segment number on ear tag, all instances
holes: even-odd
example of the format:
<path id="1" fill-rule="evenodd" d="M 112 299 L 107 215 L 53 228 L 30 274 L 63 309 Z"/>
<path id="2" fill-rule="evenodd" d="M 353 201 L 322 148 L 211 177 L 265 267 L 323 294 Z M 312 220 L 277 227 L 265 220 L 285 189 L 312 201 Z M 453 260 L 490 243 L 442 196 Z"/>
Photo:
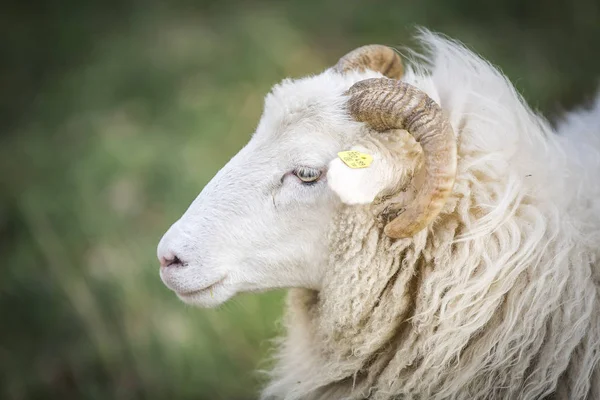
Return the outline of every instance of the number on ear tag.
<path id="1" fill-rule="evenodd" d="M 357 151 L 343 151 L 338 153 L 338 157 L 349 167 L 353 169 L 365 168 L 369 167 L 373 160 L 373 158 L 371 155 Z"/>

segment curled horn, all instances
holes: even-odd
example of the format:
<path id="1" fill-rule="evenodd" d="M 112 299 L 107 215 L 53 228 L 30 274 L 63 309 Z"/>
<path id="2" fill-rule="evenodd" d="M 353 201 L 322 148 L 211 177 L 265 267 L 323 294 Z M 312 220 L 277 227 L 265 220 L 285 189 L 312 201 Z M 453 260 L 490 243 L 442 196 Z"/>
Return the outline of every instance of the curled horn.
<path id="1" fill-rule="evenodd" d="M 338 61 L 334 68 L 337 72 L 344 73 L 353 70 L 363 71 L 367 69 L 379 72 L 388 78 L 399 79 L 403 76 L 403 66 L 401 58 L 397 52 L 390 47 L 379 45 L 368 45 L 356 49 L 347 54 Z"/>
<path id="2" fill-rule="evenodd" d="M 385 224 L 384 233 L 391 238 L 403 238 L 410 237 L 422 230 L 438 215 L 445 203 L 454 185 L 457 165 L 457 153 L 455 137 L 451 126 L 440 107 L 426 94 L 413 86 L 401 81 L 383 78 L 360 80 L 348 90 L 349 99 L 348 104 L 349 111 L 353 118 L 368 125 L 375 130 L 382 131 L 393 129 L 406 129 L 422 147 L 424 156 L 424 180 L 411 204 L 390 203 L 379 217 Z"/>

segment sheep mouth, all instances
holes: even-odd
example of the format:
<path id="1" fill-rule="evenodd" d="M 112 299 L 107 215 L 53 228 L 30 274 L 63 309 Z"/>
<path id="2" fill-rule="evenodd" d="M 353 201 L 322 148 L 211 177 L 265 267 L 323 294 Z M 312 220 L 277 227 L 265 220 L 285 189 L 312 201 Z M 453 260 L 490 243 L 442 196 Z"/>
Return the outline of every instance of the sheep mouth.
<path id="1" fill-rule="evenodd" d="M 187 291 L 183 292 L 176 291 L 176 294 L 181 298 L 191 298 L 210 293 L 212 295 L 213 292 L 223 287 L 224 286 L 224 282 L 227 277 L 226 275 L 217 281 L 203 288 L 191 291 Z"/>

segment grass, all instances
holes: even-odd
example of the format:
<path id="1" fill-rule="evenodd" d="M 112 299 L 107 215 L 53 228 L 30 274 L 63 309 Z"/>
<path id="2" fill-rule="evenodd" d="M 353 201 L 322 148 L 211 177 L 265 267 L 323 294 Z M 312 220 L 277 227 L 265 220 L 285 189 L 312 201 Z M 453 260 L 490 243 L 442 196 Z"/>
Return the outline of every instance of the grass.
<path id="1" fill-rule="evenodd" d="M 322 71 L 350 48 L 371 42 L 399 45 L 408 44 L 415 25 L 422 24 L 455 36 L 503 67 L 529 101 L 543 110 L 555 112 L 592 94 L 600 60 L 588 55 L 600 45 L 599 6 L 592 1 L 546 2 L 539 9 L 519 2 L 490 3 L 467 0 L 409 2 L 375 1 L 368 7 L 358 1 L 309 1 L 292 3 L 258 2 L 173 2 L 123 2 L 116 8 L 103 4 L 71 2 L 69 10 L 49 7 L 45 19 L 18 8 L 13 17 L 3 17 L 12 34 L 6 42 L 10 61 L 3 78 L 5 89 L 2 102 L 6 125 L 0 140 L 0 252 L 5 260 L 0 271 L 0 397 L 10 399 L 166 399 L 254 399 L 263 378 L 255 370 L 268 365 L 269 340 L 277 335 L 283 292 L 244 295 L 216 310 L 197 310 L 183 305 L 160 283 L 154 251 L 160 237 L 222 165 L 246 143 L 261 114 L 263 96 L 276 81 Z"/>

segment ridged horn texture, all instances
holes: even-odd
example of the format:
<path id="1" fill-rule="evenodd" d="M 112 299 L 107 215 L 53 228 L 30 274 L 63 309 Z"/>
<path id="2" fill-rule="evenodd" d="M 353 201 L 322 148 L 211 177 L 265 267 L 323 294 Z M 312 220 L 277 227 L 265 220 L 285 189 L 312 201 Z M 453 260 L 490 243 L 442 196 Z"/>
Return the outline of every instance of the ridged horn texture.
<path id="1" fill-rule="evenodd" d="M 403 66 L 401 58 L 395 50 L 389 47 L 381 45 L 367 45 L 354 50 L 342 57 L 334 67 L 337 72 L 344 73 L 353 70 L 363 71 L 367 69 L 379 72 L 388 78 L 399 79 L 403 76 Z"/>
<path id="2" fill-rule="evenodd" d="M 403 238 L 410 237 L 422 230 L 439 214 L 453 188 L 456 174 L 457 162 L 456 140 L 451 126 L 440 107 L 425 93 L 405 82 L 383 78 L 362 80 L 353 85 L 347 93 L 350 97 L 348 102 L 349 112 L 357 121 L 364 122 L 377 131 L 384 131 L 392 129 L 405 129 L 419 142 L 423 150 L 425 178 L 412 203 L 406 205 L 395 203 L 388 204 L 380 217 L 385 223 L 384 233 L 391 238 Z"/>

